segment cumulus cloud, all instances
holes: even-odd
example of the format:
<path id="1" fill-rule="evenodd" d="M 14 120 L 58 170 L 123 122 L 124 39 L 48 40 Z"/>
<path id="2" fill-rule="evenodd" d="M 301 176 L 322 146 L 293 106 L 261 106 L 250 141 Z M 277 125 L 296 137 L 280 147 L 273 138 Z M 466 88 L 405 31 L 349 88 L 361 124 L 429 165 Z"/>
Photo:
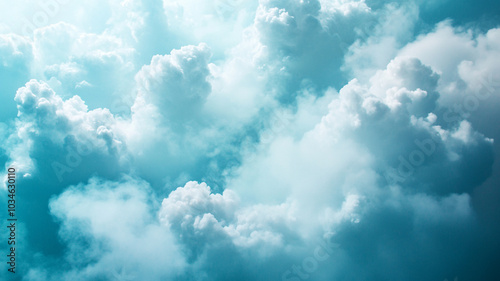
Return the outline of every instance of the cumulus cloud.
<path id="1" fill-rule="evenodd" d="M 152 211 L 155 202 L 151 189 L 146 182 L 126 178 L 121 181 L 115 182 L 108 182 L 91 179 L 87 185 L 79 185 L 68 189 L 50 202 L 50 209 L 52 214 L 61 224 L 59 235 L 66 244 L 67 248 L 64 258 L 74 266 L 74 270 L 63 272 L 50 272 L 46 275 L 51 280 L 57 279 L 68 280 L 81 279 L 85 280 L 96 279 L 102 279 L 111 280 L 123 278 L 129 280 L 136 280 L 140 278 L 147 278 L 151 280 L 172 279 L 180 273 L 185 265 L 182 259 L 179 259 L 179 252 L 170 235 L 158 224 Z"/>
<path id="2" fill-rule="evenodd" d="M 32 172 L 34 168 L 30 163 L 34 162 L 28 159 L 34 154 L 40 153 L 39 149 L 48 142 L 59 150 L 59 155 L 63 155 L 63 149 L 78 156 L 88 154 L 95 150 L 113 157 L 117 157 L 117 150 L 122 149 L 123 144 L 113 136 L 112 128 L 115 122 L 112 114 L 106 109 L 98 109 L 90 111 L 83 101 L 78 95 L 64 101 L 52 90 L 48 84 L 32 80 L 18 90 L 15 99 L 18 105 L 17 135 L 11 135 L 12 143 L 18 143 L 20 155 L 11 155 L 11 159 L 20 172 Z M 54 169 L 58 178 L 62 181 L 62 176 L 67 168 L 63 166 Z M 66 157 L 72 160 L 67 162 L 80 162 L 77 157 Z M 52 167 L 59 167 L 58 162 L 54 162 Z M 42 154 L 41 159 L 47 159 Z M 75 163 L 66 163 L 70 165 Z"/>
<path id="3" fill-rule="evenodd" d="M 293 236 L 294 232 L 290 228 L 294 219 L 294 207 L 286 203 L 277 206 L 267 205 L 259 205 L 244 207 L 233 190 L 227 189 L 221 194 L 211 193 L 211 189 L 205 183 L 189 182 L 183 187 L 179 187 L 163 200 L 159 213 L 160 221 L 175 232 L 186 246 L 189 252 L 188 256 L 194 259 L 204 251 L 204 247 L 211 246 L 214 242 L 221 243 L 227 240 L 234 246 L 245 248 L 258 248 L 259 253 L 269 251 L 269 247 L 280 248 L 284 246 L 285 236 Z"/>
<path id="4" fill-rule="evenodd" d="M 0 93 L 5 99 L 0 126 L 0 164 L 16 168 L 18 185 L 19 249 L 19 277 L 25 280 L 393 280 L 490 279 L 499 272 L 490 261 L 498 259 L 498 233 L 499 133 L 497 123 L 499 100 L 499 29 L 483 22 L 461 24 L 469 18 L 452 12 L 435 15 L 436 7 L 450 7 L 446 0 L 431 4 L 420 1 L 400 2 L 345 0 L 175 1 L 110 0 L 97 6 L 99 1 L 64 6 L 58 0 L 57 13 L 27 34 L 7 26 L 0 27 Z M 6 195 L 5 170 L 0 193 Z M 23 11 L 21 2 L 12 7 L 13 11 Z"/>
<path id="5" fill-rule="evenodd" d="M 78 95 L 64 101 L 47 83 L 32 80 L 18 90 L 15 97 L 18 111 L 18 118 L 12 124 L 14 132 L 7 137 L 2 145 L 7 157 L 5 165 L 9 167 L 15 167 L 19 184 L 38 188 L 26 189 L 18 189 L 17 194 L 19 201 L 23 200 L 29 204 L 19 206 L 17 210 L 19 215 L 24 217 L 27 231 L 26 240 L 33 244 L 33 252 L 42 249 L 50 249 L 57 252 L 60 247 L 55 231 L 56 226 L 47 211 L 48 207 L 47 201 L 52 195 L 61 193 L 70 184 L 75 184 L 85 180 L 94 175 L 110 178 L 117 178 L 121 172 L 128 170 L 126 156 L 123 152 L 126 148 L 125 143 L 121 141 L 116 129 L 116 121 L 108 109 L 97 109 L 90 111 Z M 37 232 L 40 227 L 48 229 L 42 234 Z M 39 214 L 33 217 L 28 214 Z M 4 191 L 7 185 L 3 185 Z"/>
<path id="6" fill-rule="evenodd" d="M 175 121 L 175 119 L 185 120 L 192 116 L 196 116 L 211 90 L 210 84 L 207 80 L 209 75 L 208 62 L 210 58 L 210 53 L 205 43 L 198 46 L 188 46 L 181 49 L 172 51 L 171 55 L 153 57 L 150 65 L 143 67 L 136 77 L 137 82 L 139 89 L 139 98 L 144 99 L 145 103 L 153 105 L 161 109 L 160 113 L 166 119 L 170 121 Z"/>

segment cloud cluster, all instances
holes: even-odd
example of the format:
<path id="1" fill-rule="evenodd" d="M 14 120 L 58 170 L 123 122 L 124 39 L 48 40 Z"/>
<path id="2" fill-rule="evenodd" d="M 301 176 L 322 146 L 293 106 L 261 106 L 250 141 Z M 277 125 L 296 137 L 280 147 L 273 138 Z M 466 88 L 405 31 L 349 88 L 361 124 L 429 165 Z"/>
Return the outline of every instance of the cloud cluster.
<path id="1" fill-rule="evenodd" d="M 58 272 L 48 272 L 43 269 L 36 269 L 28 274 L 34 275 L 38 274 L 37 270 L 44 271 L 49 279 L 56 279 L 69 280 L 73 279 L 90 280 L 102 279 L 107 280 L 134 280 L 147 277 L 151 280 L 173 279 L 181 273 L 185 265 L 174 240 L 158 223 L 151 209 L 155 207 L 155 201 L 150 186 L 142 181 L 127 178 L 114 182 L 100 181 L 92 178 L 87 185 L 78 185 L 65 191 L 58 198 L 50 201 L 50 210 L 52 214 L 61 224 L 59 236 L 66 244 L 67 249 L 64 258 L 68 263 L 72 264 L 73 270 Z"/>
<path id="2" fill-rule="evenodd" d="M 499 117 L 500 28 L 457 24 L 431 13 L 435 6 L 418 1 L 404 3 L 379 1 L 273 0 L 164 1 L 155 4 L 142 0 L 109 1 L 96 10 L 97 1 L 60 7 L 48 23 L 23 36 L 14 29 L 0 26 L 0 93 L 5 99 L 0 127 L 0 163 L 17 169 L 20 228 L 19 277 L 25 280 L 402 280 L 487 279 L 500 273 L 491 261 L 498 259 L 499 177 L 500 130 L 495 122 Z M 435 7 L 448 7 L 444 0 Z M 0 193 L 6 193 L 5 180 Z"/>

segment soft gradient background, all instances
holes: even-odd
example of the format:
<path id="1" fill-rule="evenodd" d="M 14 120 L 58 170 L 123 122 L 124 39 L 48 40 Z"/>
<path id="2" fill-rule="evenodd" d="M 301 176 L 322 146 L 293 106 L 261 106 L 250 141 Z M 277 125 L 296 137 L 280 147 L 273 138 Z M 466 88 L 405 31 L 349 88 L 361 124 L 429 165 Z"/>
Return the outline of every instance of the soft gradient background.
<path id="1" fill-rule="evenodd" d="M 84 280 L 293 280 L 381 280 L 497 280 L 500 275 L 500 126 L 500 2 L 490 0 L 471 1 L 283 0 L 149 0 L 71 0 L 0 1 L 0 158 L 2 183 L 0 187 L 0 217 L 2 226 L 0 279 L 33 281 Z M 17 168 L 17 274 L 7 272 L 7 207 L 6 168 Z"/>

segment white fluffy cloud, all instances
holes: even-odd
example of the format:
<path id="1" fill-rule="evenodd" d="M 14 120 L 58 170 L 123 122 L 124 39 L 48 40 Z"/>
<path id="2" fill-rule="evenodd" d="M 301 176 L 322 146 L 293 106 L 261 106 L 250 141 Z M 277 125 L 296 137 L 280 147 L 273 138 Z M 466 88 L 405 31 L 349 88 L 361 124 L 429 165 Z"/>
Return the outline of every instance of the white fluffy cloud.
<path id="1" fill-rule="evenodd" d="M 150 65 L 143 67 L 136 77 L 138 86 L 139 98 L 147 104 L 155 105 L 160 114 L 172 125 L 178 120 L 183 121 L 188 121 L 199 114 L 202 106 L 211 91 L 211 86 L 208 80 L 209 76 L 208 62 L 210 58 L 210 52 L 206 44 L 202 44 L 198 46 L 188 46 L 184 47 L 179 50 L 174 50 L 170 55 L 162 56 L 158 55 L 153 57 Z"/>
<path id="2" fill-rule="evenodd" d="M 92 153 L 102 154 L 106 157 L 117 159 L 121 157 L 119 151 L 124 149 L 124 143 L 115 137 L 113 132 L 116 122 L 112 114 L 106 109 L 97 109 L 90 111 L 83 101 L 79 96 L 75 96 L 65 101 L 52 90 L 48 84 L 33 80 L 18 90 L 15 98 L 18 108 L 17 132 L 8 139 L 14 146 L 10 157 L 13 165 L 22 173 L 30 173 L 36 170 L 32 161 L 53 160 L 49 164 L 55 174 L 60 181 L 82 162 L 82 158 Z M 45 158 L 49 156 L 54 158 Z"/>
<path id="3" fill-rule="evenodd" d="M 208 247 L 215 243 L 221 243 L 225 240 L 238 247 L 249 249 L 255 247 L 260 252 L 270 251 L 270 248 L 280 248 L 284 246 L 284 242 L 289 239 L 289 235 L 294 235 L 292 228 L 294 217 L 294 207 L 285 203 L 277 206 L 267 205 L 259 205 L 244 207 L 233 190 L 226 189 L 223 194 L 214 194 L 205 183 L 188 182 L 184 187 L 180 187 L 171 193 L 167 198 L 163 200 L 161 209 L 159 213 L 160 221 L 175 232 L 188 249 L 190 258 L 194 259 L 203 252 L 205 247 Z"/>
<path id="4" fill-rule="evenodd" d="M 46 276 L 53 280 L 60 278 L 64 280 L 82 279 L 86 280 L 103 278 L 109 280 L 117 279 L 134 280 L 145 278 L 152 280 L 172 279 L 181 273 L 185 265 L 178 248 L 175 244 L 172 236 L 159 225 L 152 211 L 155 202 L 151 189 L 146 182 L 126 178 L 121 181 L 115 182 L 105 182 L 93 179 L 85 186 L 81 185 L 70 188 L 49 203 L 51 212 L 61 224 L 59 235 L 67 244 L 66 260 L 75 266 L 73 270 L 65 272 L 48 272 Z"/>
<path id="5" fill-rule="evenodd" d="M 499 270 L 484 262 L 498 259 L 496 241 L 498 216 L 498 127 L 499 85 L 499 29 L 467 29 L 443 20 L 427 19 L 430 6 L 417 1 L 406 3 L 388 3 L 377 1 L 231 1 L 112 1 L 95 11 L 95 22 L 87 25 L 97 2 L 69 7 L 25 37 L 11 33 L 0 35 L 2 95 L 9 97 L 18 114 L 2 120 L 0 162 L 18 169 L 19 199 L 25 243 L 21 274 L 25 280 L 270 280 L 403 280 L 412 277 L 420 280 L 483 279 Z"/>

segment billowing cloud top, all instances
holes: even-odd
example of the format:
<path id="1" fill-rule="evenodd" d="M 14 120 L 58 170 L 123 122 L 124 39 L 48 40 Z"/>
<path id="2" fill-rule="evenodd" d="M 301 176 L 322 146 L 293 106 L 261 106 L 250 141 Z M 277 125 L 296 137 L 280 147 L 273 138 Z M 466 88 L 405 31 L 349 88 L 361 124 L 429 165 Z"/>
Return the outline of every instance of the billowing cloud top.
<path id="1" fill-rule="evenodd" d="M 150 1 L 136 0 L 85 1 L 46 0 L 35 3 L 20 1 L 0 5 L 0 141 L 2 227 L 15 235 L 16 245 L 0 242 L 3 258 L 0 279 L 32 281 L 67 280 L 406 280 L 495 280 L 500 273 L 495 261 L 500 260 L 500 166 L 499 162 L 500 78 L 500 4 L 484 0 L 476 3 L 443 1 L 285 0 Z M 8 218 L 17 217 L 14 230 Z M 15 191 L 11 181 L 15 169 Z M 8 214 L 14 203 L 16 214 Z"/>

